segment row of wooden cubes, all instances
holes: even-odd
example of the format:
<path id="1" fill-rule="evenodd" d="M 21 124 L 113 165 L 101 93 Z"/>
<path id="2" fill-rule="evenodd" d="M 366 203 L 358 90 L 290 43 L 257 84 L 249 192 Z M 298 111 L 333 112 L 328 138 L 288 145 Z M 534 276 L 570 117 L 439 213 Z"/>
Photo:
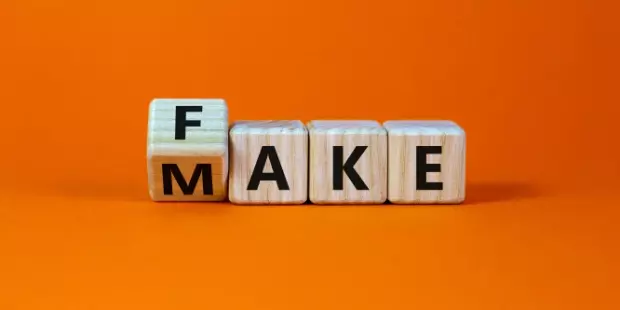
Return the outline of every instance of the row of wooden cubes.
<path id="1" fill-rule="evenodd" d="M 156 201 L 223 201 L 227 199 L 236 204 L 300 204 L 309 201 L 316 204 L 380 204 L 388 201 L 399 204 L 461 203 L 465 197 L 465 132 L 452 121 L 387 121 L 382 124 L 369 120 L 314 120 L 305 124 L 298 120 L 260 121 L 236 121 L 229 128 L 228 109 L 225 101 L 220 99 L 154 99 L 150 105 L 147 154 L 150 197 Z"/>

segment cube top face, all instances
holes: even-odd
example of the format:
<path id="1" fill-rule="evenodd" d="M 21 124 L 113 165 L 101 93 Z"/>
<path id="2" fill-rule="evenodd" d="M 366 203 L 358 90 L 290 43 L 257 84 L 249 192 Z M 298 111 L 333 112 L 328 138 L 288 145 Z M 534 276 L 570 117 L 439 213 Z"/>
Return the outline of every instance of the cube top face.
<path id="1" fill-rule="evenodd" d="M 307 134 L 307 129 L 301 121 L 297 120 L 277 120 L 279 121 L 271 120 L 244 120 L 234 122 L 230 131 L 231 136 L 232 135 L 240 133 L 245 134 L 257 134 L 262 135 L 266 134 L 271 135 L 300 134 L 303 135 Z"/>
<path id="2" fill-rule="evenodd" d="M 387 132 L 377 121 L 356 121 L 344 120 L 342 121 L 313 121 L 309 123 L 310 149 L 310 186 L 309 199 L 316 204 L 380 204 L 385 202 L 387 198 Z"/>
<path id="3" fill-rule="evenodd" d="M 384 123 L 388 133 L 388 152 L 389 156 L 388 173 L 388 198 L 392 203 L 403 204 L 461 203 L 465 197 L 465 157 L 466 139 L 464 130 L 455 123 L 450 121 L 389 121 Z"/>
<path id="4" fill-rule="evenodd" d="M 452 121 L 419 121 L 398 120 L 394 121 L 387 121 L 382 125 L 385 127 L 389 134 L 406 135 L 434 135 L 438 134 L 449 135 L 464 135 L 465 133 L 459 125 Z"/>
<path id="5" fill-rule="evenodd" d="M 381 134 L 385 133 L 385 129 L 379 122 L 370 120 L 315 120 L 308 123 L 308 129 L 317 134 L 322 134 L 326 133 L 331 134 Z"/>
<path id="6" fill-rule="evenodd" d="M 225 101 L 220 99 L 155 99 L 150 103 L 149 112 L 148 135 L 147 139 L 148 143 L 147 150 L 148 156 L 189 156 L 220 155 L 225 154 L 227 150 L 226 146 L 228 137 L 228 111 Z"/>
<path id="7" fill-rule="evenodd" d="M 307 201 L 308 193 L 308 136 L 306 128 L 301 121 L 239 121 L 234 123 L 230 131 L 230 148 L 231 157 L 229 185 L 229 198 L 232 203 L 239 204 L 262 204 L 266 205 L 283 204 L 300 204 Z"/>

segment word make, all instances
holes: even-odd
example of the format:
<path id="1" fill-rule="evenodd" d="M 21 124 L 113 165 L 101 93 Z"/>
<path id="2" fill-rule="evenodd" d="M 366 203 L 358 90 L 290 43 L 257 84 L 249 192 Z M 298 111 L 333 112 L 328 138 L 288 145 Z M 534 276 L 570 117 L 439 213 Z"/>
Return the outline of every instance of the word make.
<path id="1" fill-rule="evenodd" d="M 147 154 L 150 197 L 156 201 L 229 201 L 236 204 L 259 205 L 312 203 L 317 204 L 381 204 L 387 201 L 398 204 L 462 203 L 465 197 L 465 133 L 456 123 L 449 121 L 394 120 L 381 123 L 370 120 L 314 120 L 305 124 L 298 120 L 236 121 L 229 126 L 227 105 L 223 99 L 154 99 L 150 105 Z"/>

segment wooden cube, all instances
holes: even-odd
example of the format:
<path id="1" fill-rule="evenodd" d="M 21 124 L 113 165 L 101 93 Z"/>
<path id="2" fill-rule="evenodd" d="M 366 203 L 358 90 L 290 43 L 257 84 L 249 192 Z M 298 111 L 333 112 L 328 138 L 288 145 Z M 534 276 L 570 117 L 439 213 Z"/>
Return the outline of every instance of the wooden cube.
<path id="1" fill-rule="evenodd" d="M 455 123 L 450 121 L 388 121 L 383 124 L 388 132 L 389 157 L 388 164 L 388 198 L 390 202 L 397 204 L 418 204 L 459 203 L 465 200 L 465 131 Z"/>
<path id="2" fill-rule="evenodd" d="M 147 147 L 149 191 L 152 199 L 156 201 L 224 201 L 227 195 L 228 161 L 228 113 L 225 101 L 218 99 L 155 99 L 150 104 L 150 109 L 148 129 L 148 143 Z"/>
<path id="3" fill-rule="evenodd" d="M 385 202 L 387 198 L 387 132 L 377 121 L 333 120 L 318 120 L 309 122 L 308 127 L 310 138 L 310 173 L 309 198 L 313 204 L 380 204 Z"/>
<path id="4" fill-rule="evenodd" d="M 282 121 L 239 121 L 234 123 L 230 131 L 230 144 L 231 160 L 229 184 L 229 201 L 238 204 L 301 204 L 307 201 L 308 193 L 308 131 L 302 122 L 297 120 L 291 121 Z"/>

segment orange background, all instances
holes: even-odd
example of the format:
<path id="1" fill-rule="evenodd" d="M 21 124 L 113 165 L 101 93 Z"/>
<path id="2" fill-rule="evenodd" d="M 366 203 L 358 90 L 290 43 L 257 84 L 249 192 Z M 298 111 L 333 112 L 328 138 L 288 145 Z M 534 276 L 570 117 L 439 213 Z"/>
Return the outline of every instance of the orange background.
<path id="1" fill-rule="evenodd" d="M 0 309 L 563 309 L 618 309 L 620 218 L 618 192 L 620 170 L 618 128 L 620 29 L 618 5 L 614 1 L 464 0 L 382 0 L 145 1 L 3 0 L 0 4 L 0 89 L 2 141 L 0 195 Z M 145 154 L 148 102 L 155 97 L 226 98 L 232 121 L 242 119 L 452 119 L 468 132 L 467 201 L 463 206 L 371 207 L 233 207 L 227 204 L 155 204 L 148 200 Z"/>

